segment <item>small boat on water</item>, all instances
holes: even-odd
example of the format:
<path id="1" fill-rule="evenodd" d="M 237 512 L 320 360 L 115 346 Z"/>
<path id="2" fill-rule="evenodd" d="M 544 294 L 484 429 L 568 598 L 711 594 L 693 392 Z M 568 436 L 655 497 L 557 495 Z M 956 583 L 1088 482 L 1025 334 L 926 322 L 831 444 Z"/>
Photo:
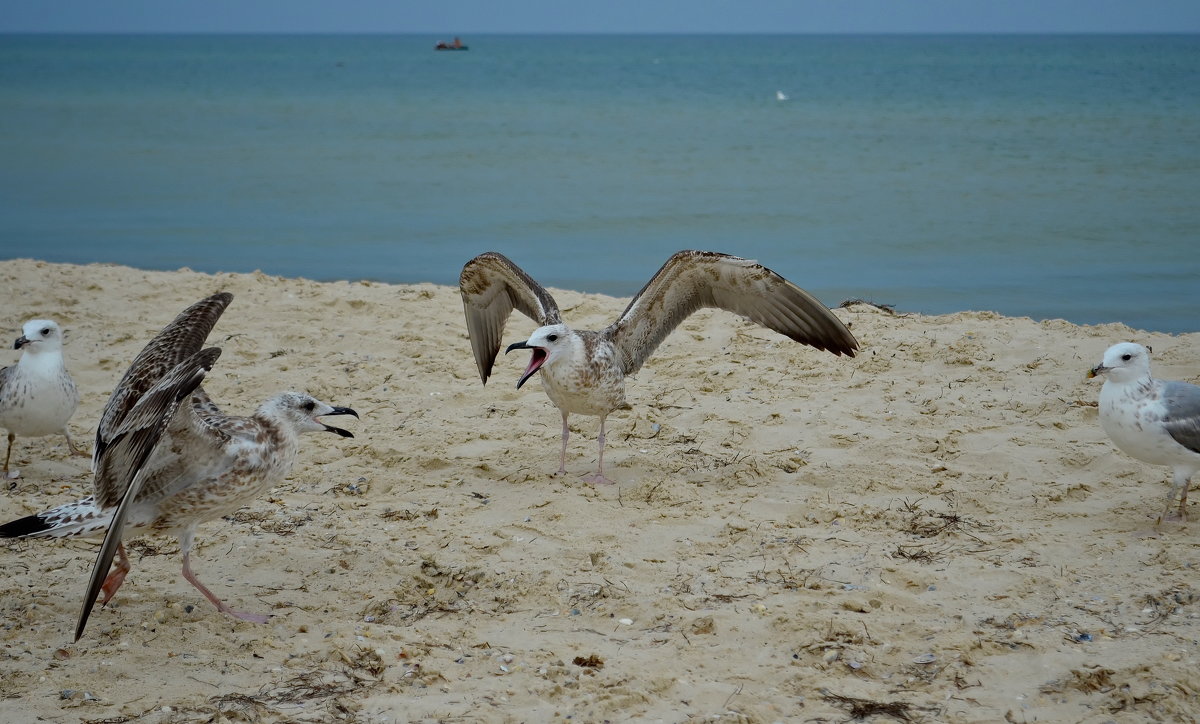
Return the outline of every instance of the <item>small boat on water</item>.
<path id="1" fill-rule="evenodd" d="M 435 46 L 435 50 L 440 51 L 464 51 L 469 50 L 468 46 L 462 43 L 458 37 L 455 37 L 452 42 L 438 41 Z"/>

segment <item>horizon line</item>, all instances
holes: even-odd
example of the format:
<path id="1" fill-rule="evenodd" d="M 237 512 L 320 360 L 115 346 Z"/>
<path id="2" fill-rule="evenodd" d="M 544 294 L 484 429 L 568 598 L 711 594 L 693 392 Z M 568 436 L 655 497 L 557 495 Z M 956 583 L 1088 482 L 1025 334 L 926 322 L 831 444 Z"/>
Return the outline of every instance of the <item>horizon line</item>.
<path id="1" fill-rule="evenodd" d="M 0 36 L 31 35 L 123 35 L 139 36 L 160 35 L 278 35 L 301 36 L 422 36 L 431 35 L 516 36 L 777 36 L 991 36 L 1003 35 L 1024 36 L 1061 36 L 1065 35 L 1114 36 L 1135 36 L 1156 35 L 1189 36 L 1200 35 L 1200 30 L 884 30 L 877 31 L 857 30 L 760 31 L 752 30 L 692 31 L 640 30 L 636 31 L 614 30 L 581 31 L 569 30 L 478 31 L 474 30 L 397 30 L 393 31 L 371 30 L 130 30 L 105 29 L 83 30 L 41 30 L 0 28 Z"/>

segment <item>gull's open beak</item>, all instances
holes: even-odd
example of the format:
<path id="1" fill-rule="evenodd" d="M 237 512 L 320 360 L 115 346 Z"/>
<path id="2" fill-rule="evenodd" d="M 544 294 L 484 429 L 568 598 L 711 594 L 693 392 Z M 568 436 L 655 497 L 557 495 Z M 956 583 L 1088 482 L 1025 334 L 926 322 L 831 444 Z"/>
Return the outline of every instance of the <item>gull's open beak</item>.
<path id="1" fill-rule="evenodd" d="M 339 415 L 352 415 L 356 418 L 360 417 L 356 411 L 347 407 L 334 407 L 331 412 L 323 414 L 319 417 Z M 347 430 L 331 426 L 319 420 L 317 421 L 323 425 L 326 431 L 334 433 L 347 438 L 354 438 L 353 434 Z"/>
<path id="2" fill-rule="evenodd" d="M 1108 371 L 1110 368 L 1106 367 L 1102 364 L 1094 367 L 1090 369 L 1087 373 L 1086 377 L 1089 379 L 1093 378 Z"/>
<path id="3" fill-rule="evenodd" d="M 516 349 L 528 349 L 532 351 L 531 359 L 529 364 L 516 386 L 518 390 L 535 372 L 537 372 L 547 359 L 547 352 L 543 348 L 529 345 L 525 342 L 518 342 L 510 345 L 506 350 L 506 354 Z"/>
<path id="4" fill-rule="evenodd" d="M 29 339 L 23 335 L 15 340 L 14 344 L 13 349 L 19 350 L 29 343 Z"/>

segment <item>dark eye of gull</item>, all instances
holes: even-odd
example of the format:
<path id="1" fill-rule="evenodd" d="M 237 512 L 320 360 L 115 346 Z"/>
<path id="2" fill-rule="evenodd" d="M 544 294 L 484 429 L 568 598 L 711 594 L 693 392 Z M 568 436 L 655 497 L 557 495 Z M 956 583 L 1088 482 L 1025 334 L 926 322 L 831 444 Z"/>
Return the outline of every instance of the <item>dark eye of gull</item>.
<path id="1" fill-rule="evenodd" d="M 51 328 L 45 328 L 41 330 L 41 334 L 44 336 L 49 336 L 51 332 Z"/>
<path id="2" fill-rule="evenodd" d="M 547 340 L 551 342 L 553 342 L 557 341 L 558 337 L 558 335 L 554 334 L 547 336 Z"/>
<path id="3" fill-rule="evenodd" d="M 310 412 L 314 411 L 315 407 L 315 402 L 311 400 L 308 401 L 303 404 L 303 410 Z"/>
<path id="4" fill-rule="evenodd" d="M 1132 355 L 1130 354 L 1126 354 L 1122 355 L 1122 361 L 1128 361 L 1132 359 Z"/>

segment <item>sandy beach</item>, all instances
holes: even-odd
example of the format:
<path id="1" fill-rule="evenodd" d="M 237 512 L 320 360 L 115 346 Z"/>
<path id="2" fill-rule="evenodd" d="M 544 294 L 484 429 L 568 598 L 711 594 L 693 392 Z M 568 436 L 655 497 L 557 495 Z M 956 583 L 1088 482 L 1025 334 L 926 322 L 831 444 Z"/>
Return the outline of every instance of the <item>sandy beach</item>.
<path id="1" fill-rule="evenodd" d="M 356 438 L 309 434 L 288 480 L 236 514 L 201 526 L 191 564 L 215 593 L 237 608 L 275 614 L 264 626 L 219 615 L 181 576 L 177 541 L 145 536 L 129 545 L 134 569 L 112 604 L 95 612 L 80 643 L 70 643 L 97 541 L 5 541 L 0 550 L 0 720 L 8 722 L 780 721 L 1075 722 L 1196 721 L 1200 714 L 1200 531 L 1196 522 L 1153 524 L 1168 490 L 1168 470 L 1131 459 L 1109 443 L 1096 418 L 1100 381 L 1084 378 L 1108 345 L 1127 340 L 1153 346 L 1155 376 L 1200 382 L 1200 332 L 1179 336 L 969 312 L 944 316 L 896 315 L 864 303 L 836 310 L 863 346 L 854 360 L 818 352 L 720 311 L 689 317 L 627 387 L 633 410 L 609 417 L 605 469 L 617 485 L 593 487 L 578 480 L 595 469 L 598 420 L 574 415 L 565 479 L 557 476 L 560 416 L 536 383 L 514 389 L 528 355 L 502 355 L 486 387 L 475 369 L 456 287 L 313 282 L 255 274 L 206 274 L 18 261 L 0 262 L 5 349 L 28 318 L 51 317 L 65 329 L 67 362 L 83 398 L 69 429 L 90 451 L 100 411 L 118 378 L 146 341 L 188 304 L 219 290 L 233 292 L 233 303 L 208 340 L 224 352 L 204 386 L 228 412 L 247 413 L 276 390 L 297 389 L 360 412 L 361 420 L 337 418 Z M 69 455 L 63 438 L 18 439 L 13 461 L 23 475 L 0 495 L 0 519 L 11 520 L 90 493 L 88 461 Z M 554 290 L 568 324 L 602 328 L 628 300 Z M 509 321 L 505 341 L 523 341 L 536 325 L 518 314 Z"/>

